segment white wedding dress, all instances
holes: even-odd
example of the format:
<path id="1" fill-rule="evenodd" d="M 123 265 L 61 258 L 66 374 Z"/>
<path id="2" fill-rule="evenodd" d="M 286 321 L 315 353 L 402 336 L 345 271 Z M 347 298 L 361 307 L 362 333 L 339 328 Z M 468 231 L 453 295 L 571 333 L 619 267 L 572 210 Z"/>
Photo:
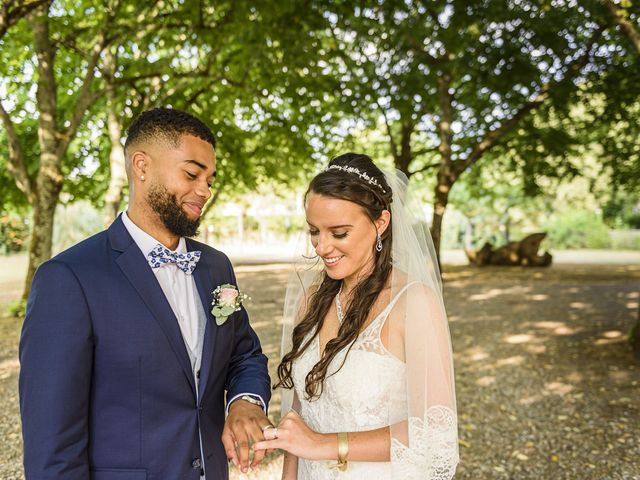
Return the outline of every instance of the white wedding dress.
<path id="1" fill-rule="evenodd" d="M 317 336 L 307 350 L 294 362 L 292 371 L 296 395 L 300 403 L 300 415 L 310 428 L 321 433 L 367 431 L 395 424 L 407 420 L 406 394 L 406 365 L 389 352 L 382 343 L 380 333 L 401 292 L 389 304 L 361 333 L 345 358 L 346 348 L 333 359 L 324 382 L 324 390 L 318 398 L 308 401 L 304 389 L 306 375 L 320 359 L 319 341 Z M 370 480 L 398 479 L 407 480 L 448 480 L 453 477 L 458 459 L 456 414 L 452 409 L 444 406 L 436 405 L 427 409 L 424 419 L 409 417 L 409 448 L 395 438 L 391 439 L 391 462 L 348 462 L 348 469 L 343 472 L 329 467 L 337 461 L 312 461 L 299 458 L 298 463 L 298 480 L 322 480 L 337 479 Z"/>

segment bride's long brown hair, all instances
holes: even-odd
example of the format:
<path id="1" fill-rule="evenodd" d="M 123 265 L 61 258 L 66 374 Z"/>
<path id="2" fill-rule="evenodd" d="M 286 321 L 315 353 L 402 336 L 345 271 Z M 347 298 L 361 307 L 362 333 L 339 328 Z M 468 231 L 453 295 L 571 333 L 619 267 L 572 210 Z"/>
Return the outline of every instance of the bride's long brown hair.
<path id="1" fill-rule="evenodd" d="M 329 365 L 340 351 L 351 347 L 361 331 L 377 298 L 385 286 L 392 270 L 391 259 L 392 233 L 391 222 L 382 235 L 382 250 L 378 253 L 372 244 L 374 264 L 370 274 L 356 285 L 351 296 L 353 300 L 349 304 L 336 337 L 328 341 L 321 359 L 305 377 L 305 392 L 310 399 L 318 397 L 322 392 Z M 373 185 L 355 174 L 336 169 L 325 170 L 316 176 L 311 182 L 304 198 L 311 192 L 328 197 L 350 201 L 360 206 L 372 222 L 378 219 L 384 210 L 389 210 L 392 199 L 391 190 L 382 172 L 369 157 L 363 154 L 347 153 L 333 159 L 328 166 L 334 165 L 354 167 L 376 181 L 381 186 Z M 292 367 L 293 362 L 302 355 L 319 333 L 333 301 L 340 288 L 342 281 L 330 278 L 324 271 L 320 285 L 310 295 L 302 319 L 293 330 L 292 341 L 292 350 L 283 357 L 278 369 L 278 381 L 274 387 L 293 388 Z M 303 340 L 313 331 L 308 341 Z"/>

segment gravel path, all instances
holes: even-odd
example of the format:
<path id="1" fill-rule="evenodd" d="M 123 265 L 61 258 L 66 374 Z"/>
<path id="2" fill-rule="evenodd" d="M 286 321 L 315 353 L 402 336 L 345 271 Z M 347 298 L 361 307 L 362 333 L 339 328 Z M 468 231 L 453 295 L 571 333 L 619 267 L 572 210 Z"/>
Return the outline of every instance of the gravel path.
<path id="1" fill-rule="evenodd" d="M 640 288 L 640 265 L 561 265 L 546 269 L 476 269 L 460 266 L 448 267 L 445 276 L 445 290 L 455 354 L 460 434 L 461 461 L 456 480 L 501 479 L 640 480 L 640 364 L 634 362 L 625 337 L 637 314 Z M 16 359 L 20 320 L 4 317 L 0 321 L 0 435 L 3 447 L 0 451 L 0 479 L 22 479 L 17 388 L 18 363 Z M 253 324 L 261 338 L 266 354 L 276 360 L 280 333 L 279 318 L 287 268 L 279 265 L 238 266 L 239 285 L 253 297 L 249 306 Z M 246 477 L 232 469 L 232 479 L 279 479 L 280 456 L 270 462 Z M 18 297 L 22 282 L 0 276 L 0 307 L 6 310 L 7 300 Z M 279 401 L 277 395 L 271 405 L 276 421 Z"/>

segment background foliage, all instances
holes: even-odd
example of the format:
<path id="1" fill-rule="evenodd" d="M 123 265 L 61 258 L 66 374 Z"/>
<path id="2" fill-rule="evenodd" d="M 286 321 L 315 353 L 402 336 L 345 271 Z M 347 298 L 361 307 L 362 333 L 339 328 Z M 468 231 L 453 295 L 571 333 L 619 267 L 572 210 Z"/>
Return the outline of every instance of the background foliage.
<path id="1" fill-rule="evenodd" d="M 210 124 L 218 137 L 219 173 L 211 209 L 255 192 L 302 191 L 310 175 L 333 155 L 350 149 L 368 152 L 381 164 L 402 169 L 432 206 L 434 239 L 446 247 L 475 246 L 489 240 L 496 244 L 547 228 L 551 247 L 630 247 L 636 242 L 611 238 L 607 229 L 631 229 L 639 227 L 640 153 L 640 64 L 632 33 L 638 24 L 638 2 L 602 2 L 473 0 L 428 2 L 391 0 L 371 4 L 333 0 L 310 2 L 168 0 L 146 3 L 123 0 L 110 0 L 100 6 L 89 0 L 4 2 L 0 33 L 0 213 L 3 219 L 4 244 L 19 237 L 6 251 L 32 246 L 30 269 L 51 255 L 51 249 L 32 247 L 55 240 L 57 248 L 76 237 L 61 230 L 75 231 L 73 215 L 57 214 L 80 200 L 92 205 L 101 221 L 82 221 L 82 234 L 108 223 L 127 200 L 122 161 L 122 143 L 129 122 L 140 111 L 161 104 L 189 110 Z M 280 219 L 253 221 L 250 214 L 244 228 L 261 230 Z M 219 212 L 208 212 L 210 223 L 227 222 Z M 263 202 L 280 202 L 276 197 L 258 197 Z M 450 218 L 439 228 L 448 207 Z"/>

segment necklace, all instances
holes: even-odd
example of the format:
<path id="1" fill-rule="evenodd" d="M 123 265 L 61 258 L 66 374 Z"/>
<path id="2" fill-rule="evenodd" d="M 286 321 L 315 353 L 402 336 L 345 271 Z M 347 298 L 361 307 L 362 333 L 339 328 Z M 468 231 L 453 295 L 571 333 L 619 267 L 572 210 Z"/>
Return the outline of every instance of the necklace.
<path id="1" fill-rule="evenodd" d="M 341 302 L 340 297 L 340 295 L 342 291 L 342 285 L 341 285 L 339 290 L 335 297 L 335 298 L 337 317 L 340 325 L 343 322 L 344 316 Z"/>

